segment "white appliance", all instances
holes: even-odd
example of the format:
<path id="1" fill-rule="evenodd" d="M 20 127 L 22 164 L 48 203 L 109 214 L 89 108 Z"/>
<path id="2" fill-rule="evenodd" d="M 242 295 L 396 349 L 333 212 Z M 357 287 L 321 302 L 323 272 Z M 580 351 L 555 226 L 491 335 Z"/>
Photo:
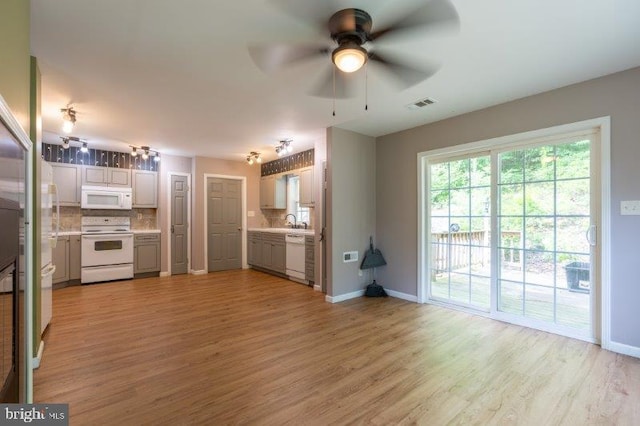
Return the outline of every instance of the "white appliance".
<path id="1" fill-rule="evenodd" d="M 305 236 L 301 234 L 288 234 L 285 236 L 286 250 L 286 273 L 292 280 L 307 284 L 305 277 Z"/>
<path id="2" fill-rule="evenodd" d="M 81 220 L 81 283 L 84 284 L 133 278 L 134 271 L 133 266 L 133 242 L 134 238 L 130 228 L 130 217 L 83 216 Z"/>
<path id="3" fill-rule="evenodd" d="M 41 214 L 40 218 L 41 228 L 41 332 L 43 333 L 50 322 L 52 317 L 52 278 L 56 268 L 52 261 L 52 249 L 56 246 L 59 230 L 59 206 L 57 194 L 57 188 L 53 181 L 53 171 L 52 166 L 48 163 L 42 160 L 41 165 Z M 55 207 L 56 213 L 56 228 L 54 233 L 52 224 L 53 220 L 53 211 Z"/>
<path id="4" fill-rule="evenodd" d="M 89 186 L 83 185 L 81 188 L 81 209 L 87 209 L 132 210 L 132 188 L 103 187 L 99 186 Z"/>

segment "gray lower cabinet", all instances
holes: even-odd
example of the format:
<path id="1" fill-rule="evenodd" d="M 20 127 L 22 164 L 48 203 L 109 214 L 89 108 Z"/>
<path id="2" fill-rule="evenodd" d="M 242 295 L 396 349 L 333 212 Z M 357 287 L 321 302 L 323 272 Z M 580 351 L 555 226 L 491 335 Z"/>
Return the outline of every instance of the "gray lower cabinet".
<path id="1" fill-rule="evenodd" d="M 315 260 L 315 251 L 314 236 L 305 236 L 305 279 L 310 282 L 314 282 L 315 280 L 314 276 Z"/>
<path id="2" fill-rule="evenodd" d="M 69 257 L 68 261 L 69 275 L 69 280 L 81 280 L 81 235 L 71 235 L 69 238 Z"/>
<path id="3" fill-rule="evenodd" d="M 69 236 L 58 236 L 56 247 L 52 251 L 52 261 L 56 268 L 56 269 L 52 277 L 52 283 L 55 284 L 69 281 L 70 278 L 68 261 L 69 257 Z"/>
<path id="4" fill-rule="evenodd" d="M 160 263 L 161 259 L 160 252 L 160 233 L 154 233 L 152 234 L 140 234 L 134 236 L 134 274 L 158 273 L 160 270 Z"/>
<path id="5" fill-rule="evenodd" d="M 282 274 L 286 274 L 286 247 L 284 234 L 279 234 L 267 232 L 258 232 L 250 231 L 248 234 L 248 263 L 253 266 Z"/>

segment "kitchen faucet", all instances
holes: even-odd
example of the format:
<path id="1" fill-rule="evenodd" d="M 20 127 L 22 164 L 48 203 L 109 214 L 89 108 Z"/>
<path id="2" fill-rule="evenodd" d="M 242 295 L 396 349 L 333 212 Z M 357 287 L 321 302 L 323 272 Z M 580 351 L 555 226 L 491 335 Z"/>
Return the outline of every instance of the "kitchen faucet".
<path id="1" fill-rule="evenodd" d="M 293 214 L 287 214 L 284 218 L 285 222 L 286 221 L 288 216 L 292 216 L 294 220 L 294 222 L 292 226 L 294 229 L 297 228 L 297 220 L 295 215 Z"/>

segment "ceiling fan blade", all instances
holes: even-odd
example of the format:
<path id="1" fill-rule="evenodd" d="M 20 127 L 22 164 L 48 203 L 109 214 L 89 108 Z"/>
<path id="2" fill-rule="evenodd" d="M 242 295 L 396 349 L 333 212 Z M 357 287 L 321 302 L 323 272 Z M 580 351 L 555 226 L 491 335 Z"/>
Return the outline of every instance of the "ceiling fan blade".
<path id="1" fill-rule="evenodd" d="M 383 56 L 377 52 L 371 52 L 369 55 L 369 59 L 373 64 L 377 64 L 383 66 L 385 70 L 389 71 L 398 81 L 403 89 L 405 89 L 421 82 L 427 79 L 433 75 L 439 70 L 440 66 L 433 64 L 421 69 L 393 60 Z"/>
<path id="2" fill-rule="evenodd" d="M 386 36 L 399 33 L 403 31 L 417 29 L 423 29 L 431 31 L 459 30 L 459 17 L 455 8 L 449 0 L 430 0 L 425 3 L 416 9 L 411 10 L 391 23 L 381 29 L 374 31 L 370 34 L 370 40 L 374 41 Z"/>
<path id="3" fill-rule="evenodd" d="M 341 99 L 351 98 L 355 96 L 357 82 L 354 75 L 356 73 L 345 73 L 338 71 L 332 63 L 331 65 L 320 79 L 313 89 L 308 92 L 312 96 L 331 99 L 330 98 Z M 335 91 L 334 88 L 334 71 L 335 73 Z"/>
<path id="4" fill-rule="evenodd" d="M 256 65 L 265 72 L 270 73 L 282 69 L 289 65 L 293 64 L 317 57 L 326 56 L 330 50 L 326 45 L 296 45 L 276 44 L 274 45 L 262 45 L 248 46 L 249 54 Z"/>

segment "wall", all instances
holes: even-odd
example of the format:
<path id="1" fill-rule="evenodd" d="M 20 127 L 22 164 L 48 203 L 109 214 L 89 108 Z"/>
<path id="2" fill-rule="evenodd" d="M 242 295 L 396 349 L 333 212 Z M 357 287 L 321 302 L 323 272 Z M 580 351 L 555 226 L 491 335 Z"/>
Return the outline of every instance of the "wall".
<path id="1" fill-rule="evenodd" d="M 637 265 L 640 254 L 637 238 L 640 233 L 640 218 L 636 216 L 620 216 L 620 200 L 640 199 L 640 168 L 637 163 L 640 158 L 640 121 L 637 116 L 640 109 L 640 67 L 630 70 L 559 89 L 397 133 L 377 138 L 377 233 L 379 246 L 389 264 L 379 270 L 380 280 L 391 289 L 411 295 L 417 295 L 417 153 L 424 151 L 564 124 L 605 116 L 611 116 L 611 224 L 612 264 L 611 337 L 613 341 L 640 348 L 640 316 L 636 314 L 640 298 Z"/>
<path id="2" fill-rule="evenodd" d="M 159 178 L 159 188 L 157 225 L 161 232 L 161 272 L 168 272 L 170 261 L 169 257 L 170 231 L 168 221 L 168 213 L 170 209 L 169 201 L 170 197 L 169 190 L 170 192 L 169 173 L 173 172 L 178 173 L 187 173 L 192 174 L 191 178 L 193 179 L 192 164 L 192 159 L 187 157 L 174 156 L 163 154 L 160 161 Z M 189 186 L 193 189 L 193 180 Z M 191 195 L 193 198 L 193 190 Z"/>
<path id="3" fill-rule="evenodd" d="M 0 8 L 0 65 L 0 94 L 6 101 L 15 117 L 22 126 L 26 133 L 29 134 L 30 114 L 30 10 L 29 0 L 2 0 Z"/>
<path id="4" fill-rule="evenodd" d="M 265 219 L 261 213 L 259 196 L 260 192 L 260 167 L 248 165 L 246 161 L 232 161 L 201 157 L 195 157 L 192 162 L 194 172 L 193 176 L 192 209 L 193 226 L 192 239 L 192 261 L 191 268 L 195 271 L 205 271 L 205 207 L 206 199 L 204 195 L 205 185 L 204 174 L 213 174 L 238 177 L 246 177 L 247 212 L 253 212 L 255 217 L 247 217 L 247 224 L 248 228 L 261 227 Z"/>
<path id="5" fill-rule="evenodd" d="M 368 271 L 358 276 L 359 267 L 364 251 L 368 246 L 370 235 L 375 237 L 376 211 L 376 193 L 375 186 L 376 164 L 376 142 L 373 138 L 349 131 L 330 127 L 327 131 L 327 170 L 328 176 L 327 213 L 328 243 L 327 264 L 327 296 L 334 298 L 361 290 L 370 282 L 371 276 Z M 359 251 L 359 262 L 344 263 L 342 257 L 344 251 Z"/>

